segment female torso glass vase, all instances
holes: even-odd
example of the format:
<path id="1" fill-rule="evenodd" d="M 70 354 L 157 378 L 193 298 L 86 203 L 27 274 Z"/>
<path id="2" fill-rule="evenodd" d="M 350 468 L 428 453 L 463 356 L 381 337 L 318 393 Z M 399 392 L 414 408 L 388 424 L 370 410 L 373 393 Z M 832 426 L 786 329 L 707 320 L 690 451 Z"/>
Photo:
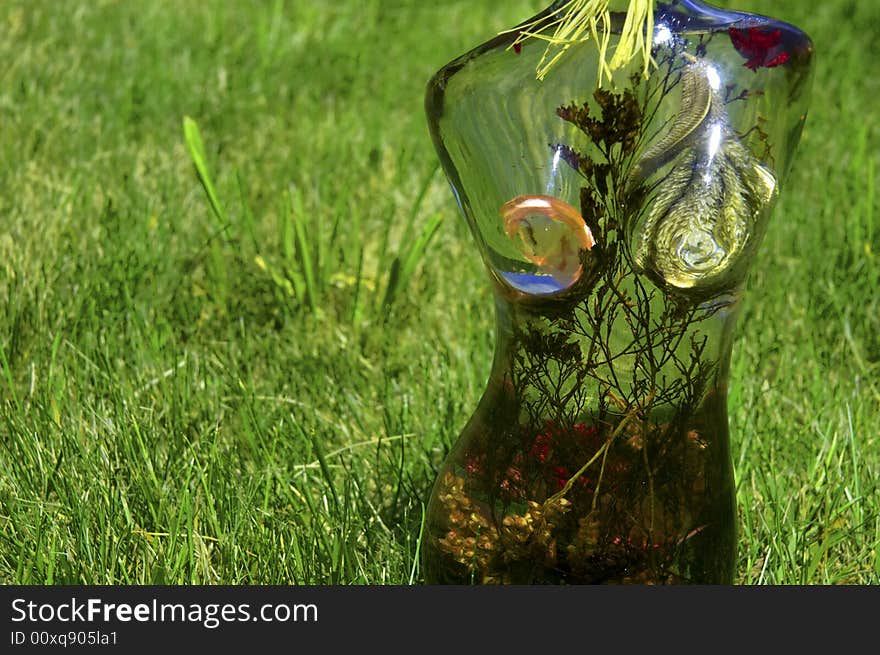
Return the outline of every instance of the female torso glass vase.
<path id="1" fill-rule="evenodd" d="M 422 547 L 425 582 L 435 584 L 733 583 L 737 538 L 734 488 L 727 424 L 727 384 L 733 327 L 741 292 L 804 125 L 813 49 L 807 35 L 786 23 L 682 0 L 655 6 L 650 66 L 636 60 L 615 72 L 602 67 L 595 39 L 569 46 L 539 80 L 546 42 L 521 32 L 548 33 L 570 3 L 557 2 L 535 18 L 449 63 L 430 80 L 426 107 L 437 152 L 494 284 L 497 319 L 496 353 L 487 391 L 440 469 L 429 503 Z M 594 34 L 613 54 L 628 4 L 611 0 L 609 21 Z"/>

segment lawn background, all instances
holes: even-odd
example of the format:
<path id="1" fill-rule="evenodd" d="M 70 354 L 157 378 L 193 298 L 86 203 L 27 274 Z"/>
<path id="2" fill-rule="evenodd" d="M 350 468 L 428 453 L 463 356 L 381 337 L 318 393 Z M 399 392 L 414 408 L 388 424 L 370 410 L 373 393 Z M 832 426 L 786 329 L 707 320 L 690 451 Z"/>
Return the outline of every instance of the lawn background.
<path id="1" fill-rule="evenodd" d="M 478 401 L 492 361 L 493 326 L 491 290 L 428 139 L 421 102 L 428 77 L 448 60 L 545 6 L 538 0 L 357 0 L 277 2 L 210 0 L 6 0 L 0 6 L 0 425 L 0 582 L 34 584 L 404 584 L 421 582 L 417 552 L 422 509 L 437 467 Z M 875 584 L 880 582 L 880 292 L 880 222 L 877 205 L 880 4 L 868 1 L 718 0 L 719 5 L 769 14 L 796 24 L 813 37 L 817 52 L 813 100 L 801 147 L 750 279 L 733 353 L 729 407 L 740 525 L 739 584 Z M 196 175 L 182 126 L 187 115 L 198 126 L 219 205 L 213 212 Z"/>

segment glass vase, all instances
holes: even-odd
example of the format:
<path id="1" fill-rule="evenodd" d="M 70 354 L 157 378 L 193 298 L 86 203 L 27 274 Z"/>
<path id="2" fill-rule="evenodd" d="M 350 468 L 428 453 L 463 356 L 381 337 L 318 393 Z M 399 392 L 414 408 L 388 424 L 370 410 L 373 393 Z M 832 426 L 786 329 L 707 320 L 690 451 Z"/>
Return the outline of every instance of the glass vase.
<path id="1" fill-rule="evenodd" d="M 428 505 L 422 550 L 423 573 L 427 584 L 731 584 L 735 578 L 737 527 L 727 413 L 727 393 L 732 336 L 743 287 L 804 126 L 811 76 L 812 43 L 800 29 L 770 18 L 719 9 L 689 0 L 655 4 L 650 66 L 635 61 L 615 71 L 603 68 L 595 40 L 569 45 L 541 79 L 538 75 L 547 42 L 523 33 L 551 34 L 554 21 L 569 3 L 561 2 L 444 66 L 428 84 L 426 110 L 434 144 L 461 211 L 470 227 L 494 290 L 497 326 L 494 362 L 485 394 L 440 468 Z M 614 53 L 628 4 L 612 0 L 610 18 L 597 33 Z"/>

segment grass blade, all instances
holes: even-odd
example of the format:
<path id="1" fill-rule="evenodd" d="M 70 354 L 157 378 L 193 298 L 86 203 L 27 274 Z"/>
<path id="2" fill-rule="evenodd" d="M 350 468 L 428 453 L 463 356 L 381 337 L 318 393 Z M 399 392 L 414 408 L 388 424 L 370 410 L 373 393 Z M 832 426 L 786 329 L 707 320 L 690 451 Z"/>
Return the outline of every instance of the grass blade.
<path id="1" fill-rule="evenodd" d="M 318 309 L 317 303 L 318 293 L 311 251 L 303 222 L 305 214 L 301 194 L 297 191 L 291 191 L 291 198 L 292 204 L 288 216 L 293 229 L 293 238 L 295 242 L 297 255 L 305 281 L 305 290 L 309 306 L 312 311 L 317 313 Z"/>
<path id="2" fill-rule="evenodd" d="M 243 178 L 240 172 L 236 172 L 236 178 L 238 189 L 239 200 L 242 212 L 241 219 L 246 233 L 254 250 L 259 251 L 259 243 L 257 238 L 253 213 L 245 193 L 245 186 Z"/>
<path id="3" fill-rule="evenodd" d="M 424 255 L 430 242 L 442 223 L 442 215 L 437 215 L 429 220 L 418 237 L 411 245 L 404 255 L 395 259 L 391 269 L 383 306 L 386 310 L 393 303 L 398 292 L 407 286 L 418 264 Z"/>
<path id="4" fill-rule="evenodd" d="M 183 127 L 185 139 L 191 158 L 197 170 L 199 179 L 207 196 L 214 215 L 219 221 L 221 228 L 227 225 L 225 213 L 215 190 L 207 163 L 203 141 L 197 124 L 190 116 L 183 116 Z"/>
<path id="5" fill-rule="evenodd" d="M 5 351 L 5 350 L 0 342 L 0 365 L 9 393 L 10 398 L 17 411 L 21 412 L 21 405 L 16 391 L 14 379 L 11 370 Z"/>
<path id="6" fill-rule="evenodd" d="M 364 248 L 362 244 L 358 251 L 358 258 L 356 267 L 355 282 L 355 287 L 353 295 L 350 323 L 354 325 L 358 324 L 360 320 L 362 312 L 361 306 L 363 269 L 364 259 Z"/>
<path id="7" fill-rule="evenodd" d="M 412 240 L 417 218 L 429 190 L 435 177 L 440 169 L 439 161 L 436 161 L 424 179 L 409 214 L 403 237 L 401 243 L 410 243 Z"/>

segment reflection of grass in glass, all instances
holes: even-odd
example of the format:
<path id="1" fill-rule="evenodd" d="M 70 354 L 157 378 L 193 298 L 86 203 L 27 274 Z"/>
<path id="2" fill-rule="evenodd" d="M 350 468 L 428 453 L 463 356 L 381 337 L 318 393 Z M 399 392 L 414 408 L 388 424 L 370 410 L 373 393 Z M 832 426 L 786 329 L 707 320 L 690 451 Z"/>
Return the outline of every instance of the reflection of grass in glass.
<path id="1" fill-rule="evenodd" d="M 435 163 L 420 104 L 425 79 L 443 62 L 536 11 L 542 3 L 453 0 L 437 4 L 365 2 L 303 3 L 196 3 L 178 4 L 68 2 L 64 13 L 47 3 L 13 0 L 0 4 L 4 74 L 0 98 L 0 370 L 0 579 L 9 582 L 405 583 L 420 580 L 417 557 L 421 508 L 438 463 L 474 409 L 491 362 L 491 297 L 477 257 L 439 176 L 430 179 L 421 205 L 417 198 Z M 871 44 L 861 26 L 880 24 L 880 7 L 872 3 L 761 1 L 748 6 L 798 23 L 826 48 L 802 145 L 751 279 L 732 364 L 731 423 L 741 525 L 741 582 L 879 582 L 878 387 L 880 252 L 876 213 L 877 127 L 862 115 L 871 102 Z M 339 229 L 317 317 L 306 311 L 254 261 L 258 254 L 273 272 L 284 259 L 279 203 L 292 182 L 326 244 Z M 382 304 L 390 258 L 379 252 L 397 253 L 413 208 L 418 230 L 437 213 L 446 217 L 384 329 L 375 328 L 373 304 Z M 180 122 L 185 114 L 197 120 L 230 227 L 216 228 L 185 148 Z"/>

